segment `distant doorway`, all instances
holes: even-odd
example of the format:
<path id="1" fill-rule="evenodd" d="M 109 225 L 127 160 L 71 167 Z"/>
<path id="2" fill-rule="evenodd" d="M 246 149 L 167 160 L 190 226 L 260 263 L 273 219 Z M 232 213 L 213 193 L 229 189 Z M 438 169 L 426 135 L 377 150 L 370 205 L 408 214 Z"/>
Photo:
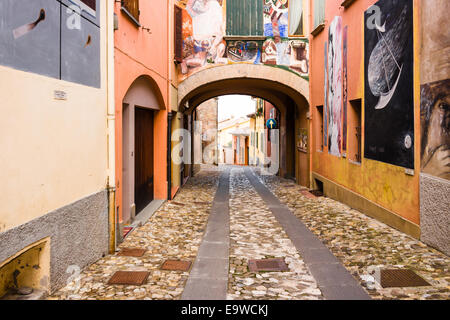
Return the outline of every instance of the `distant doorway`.
<path id="1" fill-rule="evenodd" d="M 154 111 L 148 109 L 136 108 L 135 111 L 135 188 L 135 195 L 136 215 L 140 213 L 154 198 L 154 117 Z"/>

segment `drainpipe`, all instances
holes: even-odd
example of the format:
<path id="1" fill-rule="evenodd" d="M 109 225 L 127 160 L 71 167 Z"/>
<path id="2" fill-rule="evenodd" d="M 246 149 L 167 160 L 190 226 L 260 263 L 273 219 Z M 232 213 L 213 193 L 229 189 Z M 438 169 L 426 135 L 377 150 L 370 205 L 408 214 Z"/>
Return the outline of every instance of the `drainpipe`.
<path id="1" fill-rule="evenodd" d="M 172 112 L 168 112 L 168 116 L 167 135 L 167 182 L 168 180 L 167 198 L 168 200 L 172 200 L 171 193 L 171 167 L 172 169 L 171 162 L 171 138 L 172 124 L 173 112 L 171 111 Z"/>

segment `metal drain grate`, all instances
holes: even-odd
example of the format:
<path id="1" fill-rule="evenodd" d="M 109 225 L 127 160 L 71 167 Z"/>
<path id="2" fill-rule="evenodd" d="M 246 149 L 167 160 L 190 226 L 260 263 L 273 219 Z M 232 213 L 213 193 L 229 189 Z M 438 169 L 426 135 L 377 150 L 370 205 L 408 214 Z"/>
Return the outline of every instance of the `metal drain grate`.
<path id="1" fill-rule="evenodd" d="M 122 248 L 120 252 L 116 255 L 121 256 L 137 257 L 141 257 L 144 255 L 146 251 L 145 249 L 133 248 Z"/>
<path id="2" fill-rule="evenodd" d="M 145 283 L 146 282 L 149 275 L 149 272 L 141 271 L 118 271 L 113 274 L 113 275 L 108 282 L 109 285 L 141 285 Z"/>
<path id="3" fill-rule="evenodd" d="M 250 272 L 278 272 L 289 271 L 289 269 L 283 258 L 278 258 L 274 259 L 269 259 L 253 260 L 249 260 L 248 265 Z"/>
<path id="4" fill-rule="evenodd" d="M 427 286 L 431 285 L 421 277 L 411 270 L 407 269 L 382 269 L 380 273 L 380 283 L 383 288 L 398 287 L 412 287 Z"/>
<path id="5" fill-rule="evenodd" d="M 162 270 L 173 271 L 182 271 L 184 272 L 189 270 L 192 262 L 188 261 L 168 260 L 166 260 L 161 267 Z"/>

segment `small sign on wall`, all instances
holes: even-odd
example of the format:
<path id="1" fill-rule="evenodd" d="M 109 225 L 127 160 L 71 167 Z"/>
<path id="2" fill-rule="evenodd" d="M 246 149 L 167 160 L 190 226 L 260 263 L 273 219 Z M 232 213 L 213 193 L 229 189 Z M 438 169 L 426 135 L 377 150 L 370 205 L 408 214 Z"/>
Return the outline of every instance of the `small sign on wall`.
<path id="1" fill-rule="evenodd" d="M 57 100 L 67 100 L 67 93 L 64 91 L 58 90 L 54 90 L 54 99 Z"/>

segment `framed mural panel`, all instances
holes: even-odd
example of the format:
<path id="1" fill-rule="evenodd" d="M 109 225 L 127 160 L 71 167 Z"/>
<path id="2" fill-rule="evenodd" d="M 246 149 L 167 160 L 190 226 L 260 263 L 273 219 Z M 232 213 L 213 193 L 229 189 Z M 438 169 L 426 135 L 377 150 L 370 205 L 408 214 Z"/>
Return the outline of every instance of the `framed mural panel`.
<path id="1" fill-rule="evenodd" d="M 391 0 L 380 0 L 365 12 L 364 39 L 365 65 L 365 147 L 364 156 L 366 158 L 412 169 L 414 168 L 414 108 L 413 85 L 414 76 L 413 69 L 413 0 L 405 0 L 400 2 Z"/>

